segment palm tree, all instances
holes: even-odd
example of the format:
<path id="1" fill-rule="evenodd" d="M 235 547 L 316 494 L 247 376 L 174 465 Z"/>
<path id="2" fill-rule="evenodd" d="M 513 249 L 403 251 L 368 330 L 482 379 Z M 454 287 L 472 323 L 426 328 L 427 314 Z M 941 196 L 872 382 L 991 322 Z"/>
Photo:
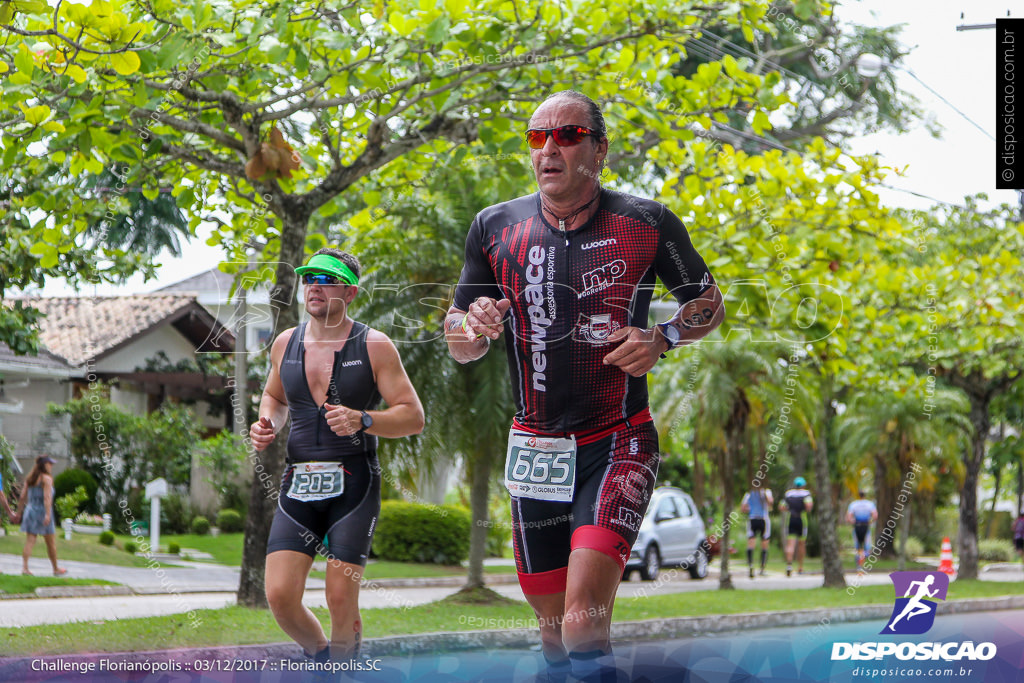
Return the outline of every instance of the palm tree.
<path id="1" fill-rule="evenodd" d="M 958 456 L 958 443 L 963 435 L 971 433 L 972 429 L 968 415 L 969 403 L 961 392 L 928 384 L 923 378 L 909 378 L 864 390 L 854 398 L 839 420 L 838 433 L 841 457 L 854 466 L 848 469 L 847 484 L 851 491 L 857 489 L 856 475 L 851 474 L 866 468 L 874 470 L 874 485 L 878 515 L 875 538 L 880 540 L 883 528 L 894 515 L 900 514 L 900 530 L 901 548 L 909 532 L 910 509 L 901 504 L 897 507 L 897 496 L 915 464 L 927 471 L 937 469 L 938 461 L 946 456 L 955 460 Z M 881 554 L 891 556 L 895 549 L 890 545 L 884 545 Z"/>
<path id="2" fill-rule="evenodd" d="M 671 393 L 672 386 L 678 386 L 680 372 L 672 383 L 655 394 L 659 413 L 678 414 L 688 410 L 687 404 L 693 408 L 695 449 L 707 451 L 714 463 L 723 495 L 723 522 L 720 535 L 722 554 L 720 589 L 733 589 L 729 566 L 729 538 L 736 492 L 737 473 L 749 470 L 744 461 L 751 458 L 751 428 L 752 416 L 763 425 L 767 411 L 764 407 L 775 402 L 780 393 L 777 388 L 783 370 L 780 362 L 781 348 L 773 345 L 751 344 L 745 340 L 715 340 L 702 341 L 690 362 L 696 375 L 692 390 L 681 395 Z"/>
<path id="3" fill-rule="evenodd" d="M 503 460 L 508 428 L 515 411 L 504 353 L 504 339 L 499 340 L 482 360 L 462 366 L 452 359 L 443 338 L 442 323 L 462 267 L 466 233 L 477 211 L 509 196 L 509 189 L 524 188 L 522 177 L 478 174 L 464 164 L 436 168 L 427 174 L 422 184 L 401 186 L 401 190 L 382 200 L 387 209 L 373 211 L 360 235 L 357 254 L 367 265 L 364 289 L 373 292 L 371 300 L 361 306 L 360 314 L 367 323 L 385 331 L 396 341 L 411 379 L 426 408 L 426 427 L 419 437 L 388 442 L 382 450 L 399 464 L 423 470 L 462 455 L 470 486 L 471 527 L 469 567 L 465 591 L 478 591 L 484 587 L 483 571 L 488 525 L 488 502 L 496 468 Z"/>
<path id="4" fill-rule="evenodd" d="M 91 223 L 85 235 L 102 245 L 155 256 L 166 248 L 172 256 L 181 256 L 179 237 L 189 238 L 189 225 L 170 192 L 170 188 L 161 189 L 153 199 L 145 197 L 139 189 L 125 186 L 112 169 L 106 169 L 98 175 L 86 175 L 82 182 L 83 191 L 108 199 L 108 211 L 113 212 L 113 218 Z M 126 204 L 125 210 L 118 209 Z"/>

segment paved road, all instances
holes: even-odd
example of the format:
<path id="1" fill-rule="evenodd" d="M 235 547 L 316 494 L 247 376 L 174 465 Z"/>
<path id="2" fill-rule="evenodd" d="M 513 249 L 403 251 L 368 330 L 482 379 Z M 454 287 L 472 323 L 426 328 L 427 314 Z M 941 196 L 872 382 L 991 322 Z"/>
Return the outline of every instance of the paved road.
<path id="1" fill-rule="evenodd" d="M 97 597 L 9 600 L 0 601 L 0 628 L 82 621 L 96 621 L 186 613 L 198 609 L 215 609 L 234 604 L 239 574 L 238 569 L 211 564 L 182 562 L 173 566 L 165 563 L 153 568 L 129 568 L 83 562 L 62 562 L 69 570 L 68 576 L 76 578 L 99 578 L 123 584 L 144 595 Z M 456 586 L 392 587 L 382 584 L 363 586 L 359 604 L 365 608 L 414 606 L 439 600 L 455 592 Z M 618 598 L 711 590 L 718 589 L 718 576 L 714 572 L 705 580 L 691 580 L 683 570 L 665 570 L 655 582 L 632 581 L 621 583 Z M 813 588 L 821 585 L 821 576 L 812 574 L 787 578 L 782 572 L 752 579 L 741 573 L 733 573 L 734 586 L 739 589 L 756 589 Z M 323 580 L 309 578 L 304 603 L 311 607 L 326 607 Z M 1006 565 L 1003 571 L 984 572 L 983 578 L 989 580 L 1019 581 L 1024 574 L 1019 565 Z M 887 574 L 871 574 L 863 577 L 847 575 L 848 585 L 889 585 Z M 0 573 L 20 573 L 20 557 L 0 554 Z M 524 600 L 518 583 L 491 586 L 494 590 L 510 598 Z M 49 566 L 42 560 L 36 560 L 43 566 L 29 565 L 34 570 L 43 570 Z"/>

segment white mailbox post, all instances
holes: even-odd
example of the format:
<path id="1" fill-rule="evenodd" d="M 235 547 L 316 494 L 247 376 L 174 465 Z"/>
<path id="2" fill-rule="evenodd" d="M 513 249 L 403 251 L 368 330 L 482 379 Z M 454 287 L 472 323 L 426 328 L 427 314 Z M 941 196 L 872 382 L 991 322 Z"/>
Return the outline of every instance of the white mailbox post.
<path id="1" fill-rule="evenodd" d="M 150 552 L 154 553 L 158 552 L 160 536 L 160 499 L 167 494 L 168 490 L 167 481 L 163 478 L 158 478 L 145 484 L 145 497 L 152 501 L 151 506 L 150 535 Z"/>

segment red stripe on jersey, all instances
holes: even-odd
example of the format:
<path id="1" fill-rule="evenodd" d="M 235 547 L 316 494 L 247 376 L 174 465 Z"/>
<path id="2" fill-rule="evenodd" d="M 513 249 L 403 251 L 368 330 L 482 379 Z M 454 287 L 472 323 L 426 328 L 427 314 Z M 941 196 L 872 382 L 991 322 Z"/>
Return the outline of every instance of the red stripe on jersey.
<path id="1" fill-rule="evenodd" d="M 653 421 L 649 407 L 608 427 L 602 428 L 596 431 L 568 432 L 559 433 L 541 432 L 524 426 L 517 421 L 513 420 L 513 428 L 519 430 L 543 436 L 566 438 L 570 436 L 576 436 L 578 446 L 594 443 L 614 433 L 623 429 Z"/>

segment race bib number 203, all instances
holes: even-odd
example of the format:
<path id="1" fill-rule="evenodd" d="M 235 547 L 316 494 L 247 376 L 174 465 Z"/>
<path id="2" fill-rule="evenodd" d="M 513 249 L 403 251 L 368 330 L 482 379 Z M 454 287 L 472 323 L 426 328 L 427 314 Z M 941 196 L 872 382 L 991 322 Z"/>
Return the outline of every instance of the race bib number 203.
<path id="1" fill-rule="evenodd" d="M 509 437 L 505 469 L 505 485 L 511 496 L 559 502 L 571 502 L 574 495 L 576 467 L 576 438 L 552 438 L 511 430 Z"/>
<path id="2" fill-rule="evenodd" d="M 295 464 L 293 470 L 291 484 L 286 495 L 290 498 L 301 501 L 314 501 L 323 500 L 341 495 L 344 488 L 344 479 L 342 465 L 337 462 L 307 462 Z"/>

